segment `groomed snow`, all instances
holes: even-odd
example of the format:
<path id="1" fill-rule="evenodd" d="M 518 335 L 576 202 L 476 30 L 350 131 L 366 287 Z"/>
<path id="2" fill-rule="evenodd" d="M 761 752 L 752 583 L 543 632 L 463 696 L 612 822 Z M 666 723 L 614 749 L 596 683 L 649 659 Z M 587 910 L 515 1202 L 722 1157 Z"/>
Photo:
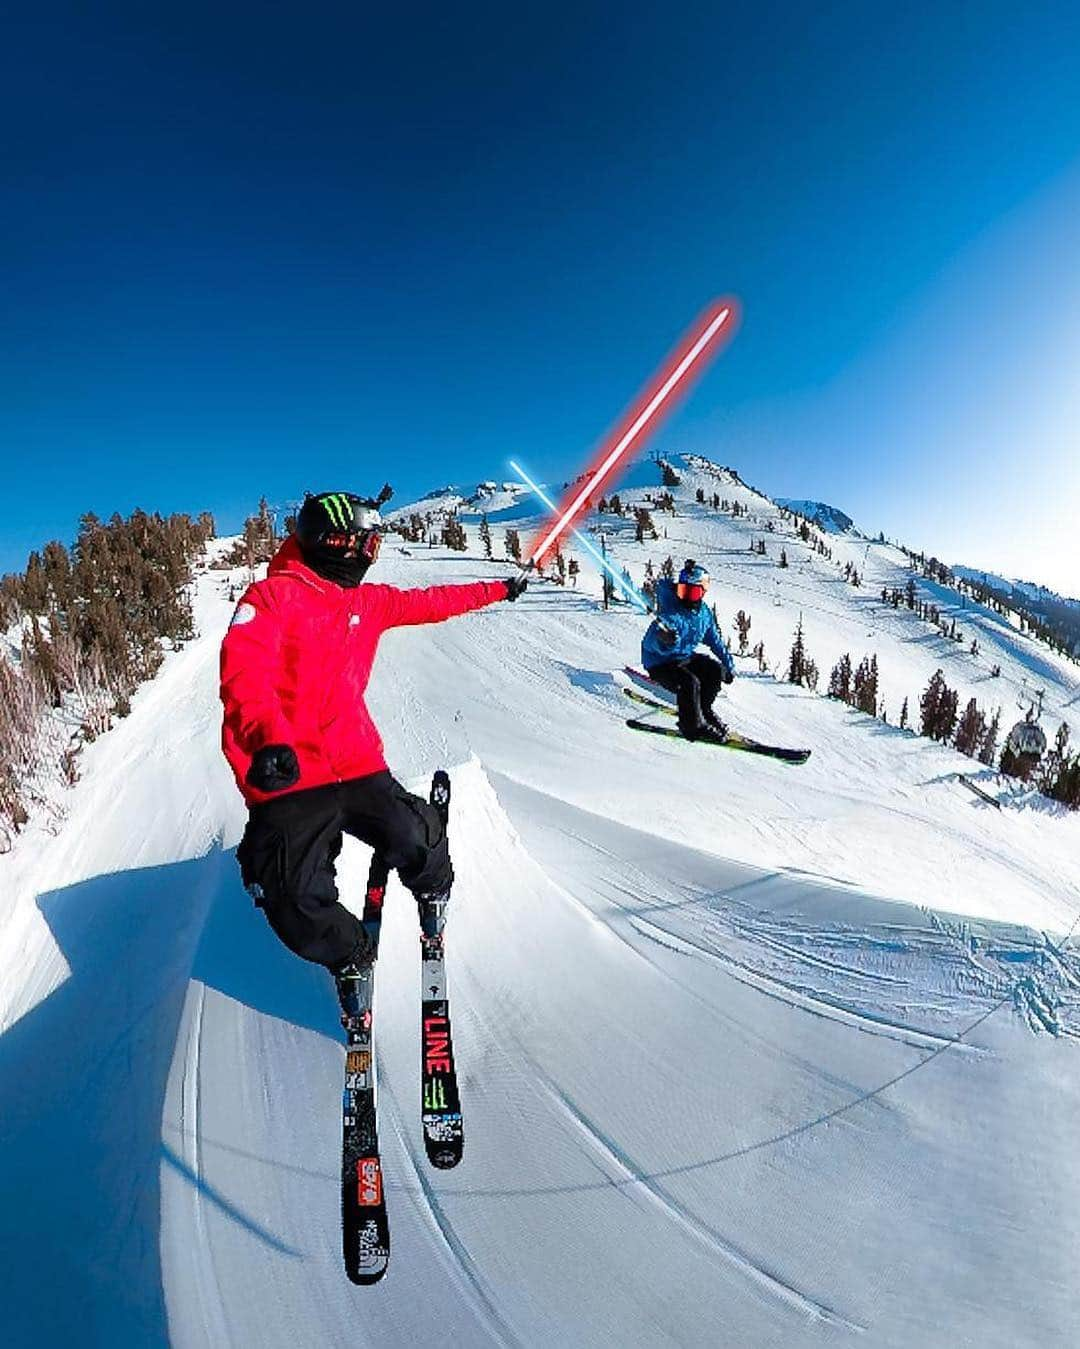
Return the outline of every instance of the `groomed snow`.
<path id="1" fill-rule="evenodd" d="M 814 750 L 803 768 L 633 734 L 616 673 L 636 656 L 643 622 L 622 608 L 603 613 L 590 572 L 575 592 L 537 583 L 519 600 L 434 628 L 390 633 L 376 665 L 371 701 L 395 771 L 420 791 L 437 764 L 453 769 L 456 887 L 449 929 L 449 970 L 467 1130 L 465 1161 L 451 1174 L 427 1168 L 418 1129 L 418 958 L 410 900 L 392 884 L 380 958 L 377 1012 L 381 1127 L 393 1233 L 391 1272 L 375 1289 L 354 1289 L 341 1273 L 337 1167 L 342 1050 L 329 978 L 281 949 L 242 890 L 232 855 L 245 815 L 218 749 L 217 648 L 231 612 L 227 574 L 198 579 L 199 639 L 172 656 L 117 729 L 90 747 L 59 832 L 29 829 L 0 864 L 0 1213 L 0 1292 L 5 1344 L 205 1345 L 416 1344 L 1019 1346 L 1080 1339 L 1074 1253 L 1080 1233 L 1080 1162 L 1076 1162 L 1078 957 L 1060 943 L 1080 909 L 1080 819 L 999 785 L 968 759 L 741 666 L 725 714 L 748 733 Z M 841 652 L 878 654 L 890 717 L 940 663 L 952 683 L 1013 708 L 1027 681 L 1045 688 L 1053 716 L 1076 714 L 1077 671 L 982 611 L 962 611 L 982 658 L 873 598 L 907 576 L 896 550 L 831 536 L 835 559 L 847 547 L 868 579 L 860 591 L 788 538 L 789 570 L 748 553 L 772 505 L 741 487 L 754 520 L 724 520 L 693 506 L 694 471 L 687 471 L 667 542 L 609 541 L 639 581 L 645 557 L 694 555 L 709 564 L 724 631 L 745 606 L 773 664 L 785 657 L 798 611 L 823 675 Z M 379 578 L 410 586 L 506 573 L 481 557 L 386 545 Z M 362 893 L 366 850 L 347 840 L 338 875 L 349 903 Z M 967 771 L 1006 802 L 998 812 L 956 782 Z"/>

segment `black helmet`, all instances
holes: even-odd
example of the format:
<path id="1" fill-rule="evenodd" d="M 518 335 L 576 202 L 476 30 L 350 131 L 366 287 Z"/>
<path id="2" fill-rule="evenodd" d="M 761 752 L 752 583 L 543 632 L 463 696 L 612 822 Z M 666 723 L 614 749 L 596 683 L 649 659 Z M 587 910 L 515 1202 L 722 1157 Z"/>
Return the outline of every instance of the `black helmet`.
<path id="1" fill-rule="evenodd" d="M 376 499 L 362 498 L 350 492 L 327 492 L 307 495 L 296 518 L 295 534 L 305 561 L 319 570 L 334 568 L 339 574 L 333 579 L 343 579 L 346 573 L 355 574 L 357 581 L 377 558 L 381 541 L 382 520 L 378 509 L 393 493 L 387 484 Z"/>

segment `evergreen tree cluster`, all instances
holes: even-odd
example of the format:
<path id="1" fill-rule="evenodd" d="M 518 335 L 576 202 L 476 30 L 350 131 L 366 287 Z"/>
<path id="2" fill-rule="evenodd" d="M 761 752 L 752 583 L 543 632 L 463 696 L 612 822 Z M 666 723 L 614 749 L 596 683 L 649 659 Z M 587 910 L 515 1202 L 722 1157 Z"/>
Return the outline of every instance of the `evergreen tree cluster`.
<path id="1" fill-rule="evenodd" d="M 656 540 L 659 536 L 650 511 L 645 507 L 634 507 L 635 525 L 635 541 L 642 544 L 647 539 Z"/>
<path id="2" fill-rule="evenodd" d="M 845 652 L 831 672 L 828 689 L 828 696 L 839 700 L 871 716 L 878 715 L 878 666 L 876 653 L 861 660 L 859 666 L 853 671 L 851 656 Z"/>
<path id="3" fill-rule="evenodd" d="M 1000 708 L 989 721 L 975 699 L 971 697 L 961 714 L 957 692 L 949 687 L 940 668 L 932 676 L 920 699 L 920 730 L 923 735 L 943 743 L 950 743 L 961 752 L 989 766 L 993 764 L 1000 731 Z"/>
<path id="4" fill-rule="evenodd" d="M 214 563 L 217 569 L 229 569 L 244 565 L 251 571 L 258 565 L 270 561 L 280 541 L 275 526 L 274 516 L 265 497 L 260 499 L 256 513 L 245 520 L 241 536 L 232 549 Z"/>
<path id="5" fill-rule="evenodd" d="M 434 518 L 430 512 L 423 514 L 417 511 L 411 511 L 407 518 L 398 519 L 390 523 L 390 528 L 399 535 L 407 542 L 417 544 L 423 543 L 429 538 Z"/>
<path id="6" fill-rule="evenodd" d="M 27 805 L 41 799 L 37 784 L 57 770 L 70 782 L 76 776 L 75 757 L 79 746 L 108 729 L 114 716 L 127 714 L 135 688 L 155 673 L 163 658 L 163 642 L 182 643 L 195 635 L 188 590 L 195 558 L 215 532 L 211 515 L 166 517 L 137 510 L 126 521 L 116 514 L 105 524 L 91 513 L 81 517 L 77 539 L 70 550 L 56 541 L 31 554 L 24 573 L 5 576 L 0 584 L 3 625 L 21 629 L 21 650 L 17 662 L 0 653 L 0 845 L 28 819 Z M 49 717 L 50 710 L 64 709 L 64 718 Z M 61 739 L 56 728 L 66 721 Z"/>
<path id="7" fill-rule="evenodd" d="M 467 534 L 456 513 L 452 512 L 447 514 L 441 533 L 441 541 L 444 546 L 452 550 L 465 552 L 468 546 Z"/>
<path id="8" fill-rule="evenodd" d="M 958 693 L 947 685 L 940 667 L 934 673 L 920 699 L 921 727 L 922 735 L 941 742 L 949 742 L 956 726 L 958 712 Z"/>
<path id="9" fill-rule="evenodd" d="M 1039 767 L 1038 782 L 1039 791 L 1073 809 L 1080 809 L 1080 753 L 1070 754 L 1069 749 L 1070 732 L 1066 724 L 1062 723 L 1058 730 L 1053 748 L 1045 755 Z"/>

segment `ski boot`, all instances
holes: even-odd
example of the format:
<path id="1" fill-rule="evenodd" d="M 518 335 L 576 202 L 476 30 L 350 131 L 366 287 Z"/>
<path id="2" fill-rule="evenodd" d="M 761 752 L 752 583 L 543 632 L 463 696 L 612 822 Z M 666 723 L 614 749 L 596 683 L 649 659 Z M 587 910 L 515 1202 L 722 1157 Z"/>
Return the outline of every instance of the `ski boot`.
<path id="1" fill-rule="evenodd" d="M 373 965 L 353 960 L 334 972 L 335 982 L 341 1010 L 341 1022 L 350 1039 L 364 1029 L 365 1018 L 369 1017 L 372 1003 Z"/>
<path id="2" fill-rule="evenodd" d="M 425 941 L 441 945 L 446 919 L 446 910 L 450 897 L 450 889 L 438 893 L 420 894 L 416 895 L 422 936 Z"/>
<path id="3" fill-rule="evenodd" d="M 729 727 L 712 711 L 704 714 L 705 738 L 714 739 L 722 742 L 727 740 L 729 733 Z"/>

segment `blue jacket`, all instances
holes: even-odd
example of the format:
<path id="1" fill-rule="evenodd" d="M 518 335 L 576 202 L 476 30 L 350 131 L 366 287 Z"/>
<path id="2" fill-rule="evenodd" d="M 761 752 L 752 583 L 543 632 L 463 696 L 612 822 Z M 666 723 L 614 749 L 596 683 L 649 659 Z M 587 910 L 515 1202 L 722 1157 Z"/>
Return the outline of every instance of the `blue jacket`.
<path id="1" fill-rule="evenodd" d="M 727 670 L 734 675 L 734 662 L 721 637 L 711 609 L 703 602 L 695 609 L 679 602 L 674 581 L 662 579 L 658 582 L 656 595 L 658 619 L 676 633 L 675 645 L 666 646 L 660 641 L 659 622 L 655 619 L 644 635 L 641 652 L 642 662 L 646 670 L 671 661 L 689 658 L 701 643 L 707 644 Z"/>

